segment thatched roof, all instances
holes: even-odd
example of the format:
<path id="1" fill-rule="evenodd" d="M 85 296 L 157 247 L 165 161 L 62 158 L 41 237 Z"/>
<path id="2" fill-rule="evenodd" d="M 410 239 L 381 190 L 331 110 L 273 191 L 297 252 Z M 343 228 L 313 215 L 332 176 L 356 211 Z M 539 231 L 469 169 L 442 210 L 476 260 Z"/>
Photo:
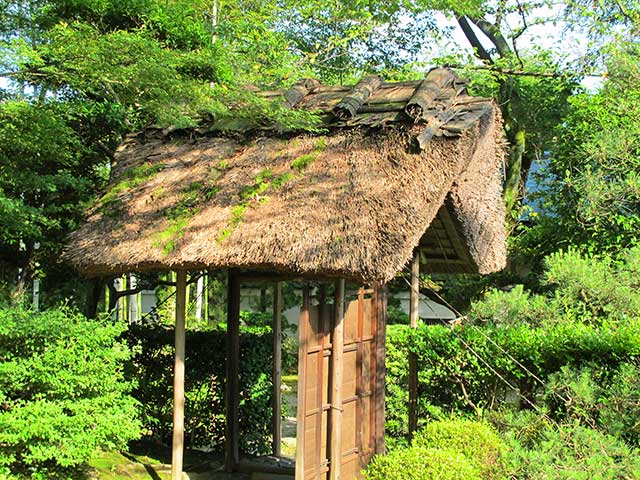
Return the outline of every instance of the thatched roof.
<path id="1" fill-rule="evenodd" d="M 284 92 L 267 92 L 264 96 L 285 102 L 296 108 L 319 109 L 327 114 L 327 133 L 278 136 L 272 132 L 255 130 L 238 135 L 225 134 L 217 123 L 186 131 L 150 129 L 128 137 L 117 153 L 110 189 L 89 213 L 85 224 L 73 234 L 65 258 L 87 275 L 104 275 L 132 271 L 179 269 L 236 268 L 333 277 L 341 276 L 360 281 L 389 280 L 404 266 L 418 245 L 425 253 L 427 271 L 490 273 L 505 265 L 504 210 L 501 198 L 503 148 L 499 110 L 490 100 L 467 96 L 463 83 L 448 70 L 433 70 L 423 82 L 383 83 L 376 77 L 367 77 L 353 88 L 324 86 L 309 79 Z"/>

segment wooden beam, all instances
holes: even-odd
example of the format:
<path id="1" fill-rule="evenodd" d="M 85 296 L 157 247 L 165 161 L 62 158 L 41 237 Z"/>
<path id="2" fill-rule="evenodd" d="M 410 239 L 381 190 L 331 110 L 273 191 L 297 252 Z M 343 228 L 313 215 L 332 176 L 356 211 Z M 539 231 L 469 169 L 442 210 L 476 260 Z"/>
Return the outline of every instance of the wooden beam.
<path id="1" fill-rule="evenodd" d="M 309 321 L 310 296 L 308 282 L 303 285 L 303 299 L 299 324 L 298 372 L 297 424 L 296 437 L 296 457 L 295 480 L 305 480 L 305 474 L 304 451 L 305 449 L 305 426 L 306 386 L 306 379 L 307 351 L 308 347 L 307 342 L 307 337 L 311 331 Z"/>
<path id="2" fill-rule="evenodd" d="M 273 394 L 272 450 L 274 457 L 281 457 L 282 428 L 281 423 L 281 409 L 282 405 L 281 390 L 281 385 L 282 375 L 281 371 L 282 349 L 282 329 L 281 320 L 282 298 L 282 286 L 281 282 L 277 282 L 274 286 L 273 315 L 273 366 L 272 375 Z"/>
<path id="3" fill-rule="evenodd" d="M 236 271 L 230 270 L 228 274 L 227 297 L 227 343 L 225 408 L 226 414 L 225 441 L 225 471 L 230 472 L 236 471 L 239 461 L 239 372 L 240 350 L 239 334 L 240 316 L 240 284 L 239 277 Z"/>
<path id="4" fill-rule="evenodd" d="M 384 434 L 385 430 L 385 394 L 386 386 L 385 382 L 386 370 L 385 360 L 386 350 L 386 326 L 387 304 L 387 284 L 378 282 L 375 286 L 376 333 L 375 339 L 376 361 L 376 366 L 375 370 L 376 374 L 375 397 L 374 405 L 375 411 L 375 425 L 374 434 L 375 447 L 374 454 L 385 454 L 385 448 Z"/>
<path id="5" fill-rule="evenodd" d="M 330 402 L 331 406 L 330 425 L 330 456 L 329 460 L 330 480 L 340 480 L 341 476 L 342 450 L 342 425 L 343 403 L 342 393 L 344 364 L 344 314 L 345 292 L 345 279 L 337 280 L 335 286 L 334 311 L 334 317 L 331 342 L 332 347 L 331 360 L 331 381 Z"/>
<path id="6" fill-rule="evenodd" d="M 288 281 L 293 281 L 301 279 L 300 275 L 270 272 L 252 271 L 239 271 L 238 274 L 243 283 L 270 283 Z"/>
<path id="7" fill-rule="evenodd" d="M 175 352 L 174 375 L 174 400 L 173 423 L 172 458 L 172 480 L 181 480 L 182 476 L 184 441 L 184 388 L 185 366 L 185 322 L 186 300 L 186 271 L 177 271 L 176 294 L 175 331 Z"/>
<path id="8" fill-rule="evenodd" d="M 418 419 L 417 414 L 418 379 L 417 362 L 416 353 L 409 352 L 409 376 L 408 380 L 409 394 L 409 435 L 411 439 L 417 428 Z M 419 254 L 417 249 L 413 256 L 411 266 L 411 280 L 410 303 L 410 325 L 412 329 L 416 329 L 418 325 L 419 315 Z"/>

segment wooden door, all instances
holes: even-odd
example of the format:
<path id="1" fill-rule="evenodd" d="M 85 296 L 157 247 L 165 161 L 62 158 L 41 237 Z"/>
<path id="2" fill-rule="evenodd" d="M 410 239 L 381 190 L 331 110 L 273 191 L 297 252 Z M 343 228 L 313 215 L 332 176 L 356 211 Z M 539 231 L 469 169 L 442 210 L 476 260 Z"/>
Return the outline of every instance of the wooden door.
<path id="1" fill-rule="evenodd" d="M 299 328 L 299 361 L 296 472 L 296 480 L 352 480 L 360 478 L 360 472 L 374 454 L 383 452 L 384 402 L 384 297 L 376 290 L 359 289 L 356 296 L 347 297 L 342 315 L 337 315 L 333 304 L 326 296 L 326 288 L 321 286 L 315 298 L 310 298 L 309 289 L 305 288 Z M 337 440 L 331 438 L 332 423 L 336 425 L 334 431 L 340 447 L 330 448 Z M 342 378 L 341 387 L 337 392 L 331 383 Z M 334 337 L 340 333 L 342 337 L 336 342 Z M 337 321 L 343 324 L 338 328 Z"/>

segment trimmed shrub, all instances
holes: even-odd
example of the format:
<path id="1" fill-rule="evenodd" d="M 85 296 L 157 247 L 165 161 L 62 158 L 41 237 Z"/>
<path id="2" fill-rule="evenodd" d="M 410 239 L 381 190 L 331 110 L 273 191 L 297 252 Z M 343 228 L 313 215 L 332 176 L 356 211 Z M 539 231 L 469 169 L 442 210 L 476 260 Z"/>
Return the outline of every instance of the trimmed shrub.
<path id="1" fill-rule="evenodd" d="M 416 433 L 410 447 L 396 448 L 386 456 L 375 457 L 365 473 L 366 480 L 378 480 L 391 478 L 405 480 L 474 480 L 499 480 L 506 478 L 502 460 L 506 445 L 494 428 L 487 423 L 458 418 L 451 418 L 446 420 L 430 422 L 426 427 Z"/>
<path id="2" fill-rule="evenodd" d="M 38 313 L 15 308 L 0 309 L 0 468 L 6 476 L 12 474 L 42 478 L 66 477 L 70 471 L 87 460 L 99 449 L 123 449 L 128 441 L 139 436 L 140 427 L 136 402 L 129 394 L 133 384 L 124 378 L 123 365 L 130 357 L 129 349 L 119 338 L 125 326 L 106 319 L 89 321 L 78 313 L 66 308 Z"/>
<path id="3" fill-rule="evenodd" d="M 487 423 L 459 418 L 445 421 L 436 421 L 428 423 L 426 427 L 416 434 L 411 446 L 429 449 L 451 449 L 464 455 L 471 465 L 475 467 L 483 479 L 488 480 L 504 478 L 504 471 L 501 458 L 506 449 L 506 445 L 492 426 Z"/>
<path id="4" fill-rule="evenodd" d="M 464 454 L 453 449 L 427 448 L 416 446 L 404 449 L 397 449 L 386 455 L 374 457 L 364 473 L 364 479 L 369 480 L 482 480 L 480 473 Z"/>

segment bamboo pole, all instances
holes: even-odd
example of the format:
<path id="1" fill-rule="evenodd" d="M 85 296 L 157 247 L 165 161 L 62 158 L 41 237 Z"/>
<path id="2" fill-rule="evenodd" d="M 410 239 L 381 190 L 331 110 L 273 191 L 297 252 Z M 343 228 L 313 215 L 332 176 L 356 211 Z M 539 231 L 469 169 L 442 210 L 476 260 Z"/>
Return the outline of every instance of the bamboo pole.
<path id="1" fill-rule="evenodd" d="M 176 294 L 175 339 L 174 393 L 173 431 L 172 454 L 172 480 L 181 480 L 182 476 L 184 437 L 184 388 L 185 366 L 185 319 L 186 297 L 186 271 L 180 271 L 177 273 Z"/>
<path id="2" fill-rule="evenodd" d="M 334 313 L 334 318 L 332 336 L 331 342 L 332 346 L 332 353 L 331 357 L 332 365 L 331 371 L 332 375 L 331 382 L 331 406 L 330 429 L 331 441 L 329 465 L 330 471 L 330 480 L 340 480 L 341 476 L 342 453 L 342 423 L 343 403 L 342 392 L 344 361 L 344 313 L 345 291 L 345 280 L 341 279 L 336 282 L 335 288 Z"/>
<path id="3" fill-rule="evenodd" d="M 225 408 L 226 412 L 225 443 L 225 471 L 230 472 L 236 471 L 239 461 L 239 372 L 240 350 L 239 336 L 240 314 L 240 284 L 239 277 L 236 271 L 231 270 L 228 274 L 227 297 L 227 343 Z"/>
<path id="4" fill-rule="evenodd" d="M 282 375 L 281 371 L 282 341 L 281 315 L 282 301 L 282 286 L 281 282 L 277 282 L 274 286 L 273 317 L 273 367 L 272 374 L 273 398 L 272 447 L 273 455 L 279 457 L 281 454 L 282 430 L 281 425 L 281 408 L 282 404 L 281 393 L 281 385 Z"/>
<path id="5" fill-rule="evenodd" d="M 417 428 L 418 419 L 417 414 L 418 381 L 417 362 L 416 353 L 410 352 L 409 357 L 409 436 L 412 437 Z M 419 255 L 417 249 L 412 259 L 411 268 L 410 314 L 410 325 L 412 329 L 417 328 L 419 316 Z"/>

